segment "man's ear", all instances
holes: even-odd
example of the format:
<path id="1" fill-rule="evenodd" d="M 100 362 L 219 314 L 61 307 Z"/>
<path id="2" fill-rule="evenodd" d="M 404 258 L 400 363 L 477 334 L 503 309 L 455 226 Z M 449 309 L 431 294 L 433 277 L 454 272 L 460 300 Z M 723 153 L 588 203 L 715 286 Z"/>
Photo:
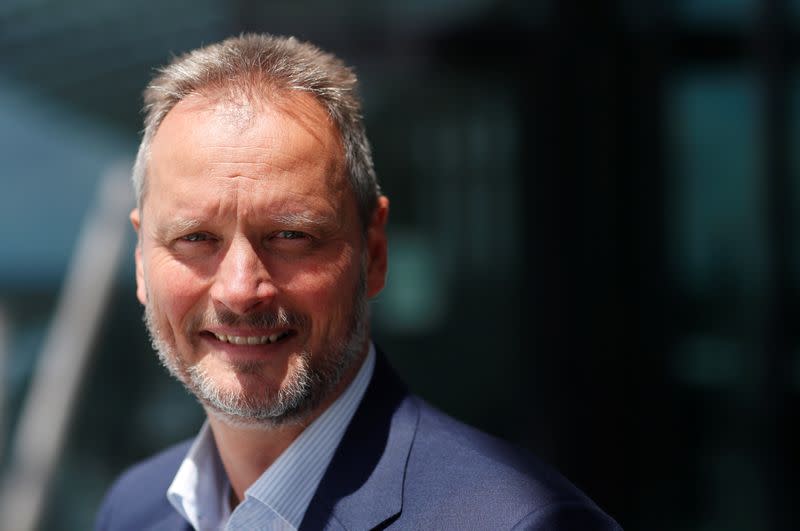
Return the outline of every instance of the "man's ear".
<path id="1" fill-rule="evenodd" d="M 144 305 L 147 305 L 147 300 L 143 269 L 142 250 L 141 239 L 142 241 L 140 212 L 138 208 L 134 208 L 130 214 L 130 220 L 137 235 L 137 242 L 135 250 L 136 282 L 137 288 L 136 292 L 138 300 Z"/>
<path id="2" fill-rule="evenodd" d="M 389 212 L 389 201 L 387 197 L 380 196 L 368 227 L 366 236 L 367 254 L 367 296 L 371 298 L 377 295 L 383 288 L 385 284 L 388 265 L 388 246 L 386 232 L 386 228 Z"/>

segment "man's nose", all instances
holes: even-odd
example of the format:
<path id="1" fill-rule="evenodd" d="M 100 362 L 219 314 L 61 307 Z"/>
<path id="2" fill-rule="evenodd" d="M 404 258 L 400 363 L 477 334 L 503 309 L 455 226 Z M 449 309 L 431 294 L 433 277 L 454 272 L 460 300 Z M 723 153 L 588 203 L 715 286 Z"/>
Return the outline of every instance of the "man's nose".
<path id="1" fill-rule="evenodd" d="M 275 286 L 265 264 L 260 255 L 258 247 L 245 237 L 238 237 L 231 242 L 220 262 L 210 293 L 214 302 L 225 306 L 230 310 L 241 315 L 258 310 L 268 305 L 276 293 Z"/>

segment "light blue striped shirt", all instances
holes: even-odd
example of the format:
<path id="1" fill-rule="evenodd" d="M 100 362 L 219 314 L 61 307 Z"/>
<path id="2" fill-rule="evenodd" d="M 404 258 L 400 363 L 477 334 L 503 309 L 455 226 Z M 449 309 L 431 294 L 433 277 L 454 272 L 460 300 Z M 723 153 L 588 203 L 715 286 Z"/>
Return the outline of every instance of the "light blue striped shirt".
<path id="1" fill-rule="evenodd" d="M 296 530 L 300 525 L 311 500 L 330 461 L 365 392 L 373 373 L 375 361 L 375 348 L 371 343 L 367 357 L 352 382 L 330 407 L 308 426 L 256 481 L 245 492 L 244 500 L 231 513 L 228 501 L 230 486 L 217 451 L 213 436 L 207 422 L 202 428 L 189 450 L 167 492 L 168 501 L 197 531 L 280 530 Z"/>

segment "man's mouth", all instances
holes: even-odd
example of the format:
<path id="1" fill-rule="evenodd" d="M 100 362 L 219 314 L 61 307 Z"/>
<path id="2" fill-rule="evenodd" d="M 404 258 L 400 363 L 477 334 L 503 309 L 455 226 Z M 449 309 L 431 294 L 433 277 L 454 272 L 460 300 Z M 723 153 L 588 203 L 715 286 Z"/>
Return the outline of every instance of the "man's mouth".
<path id="1" fill-rule="evenodd" d="M 289 336 L 293 332 L 290 330 L 268 335 L 258 336 L 244 336 L 228 335 L 211 332 L 216 339 L 222 342 L 237 345 L 263 345 L 276 343 Z"/>

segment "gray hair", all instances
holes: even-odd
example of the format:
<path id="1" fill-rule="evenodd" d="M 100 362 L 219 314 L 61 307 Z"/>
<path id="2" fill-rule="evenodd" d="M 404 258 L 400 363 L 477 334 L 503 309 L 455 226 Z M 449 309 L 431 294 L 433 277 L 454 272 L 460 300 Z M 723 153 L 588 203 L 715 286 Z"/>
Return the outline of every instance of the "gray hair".
<path id="1" fill-rule="evenodd" d="M 361 105 L 357 92 L 357 79 L 353 71 L 334 55 L 324 52 L 313 45 L 296 39 L 265 34 L 244 34 L 192 51 L 178 57 L 161 69 L 144 91 L 144 130 L 133 171 L 133 185 L 139 207 L 146 193 L 146 177 L 152 140 L 168 112 L 185 97 L 207 90 L 241 88 L 249 95 L 254 87 L 273 88 L 280 92 L 296 91 L 310 93 L 322 105 L 339 131 L 344 149 L 345 169 L 356 199 L 362 224 L 366 228 L 376 205 L 380 191 L 373 165 L 371 151 L 362 120 Z"/>

